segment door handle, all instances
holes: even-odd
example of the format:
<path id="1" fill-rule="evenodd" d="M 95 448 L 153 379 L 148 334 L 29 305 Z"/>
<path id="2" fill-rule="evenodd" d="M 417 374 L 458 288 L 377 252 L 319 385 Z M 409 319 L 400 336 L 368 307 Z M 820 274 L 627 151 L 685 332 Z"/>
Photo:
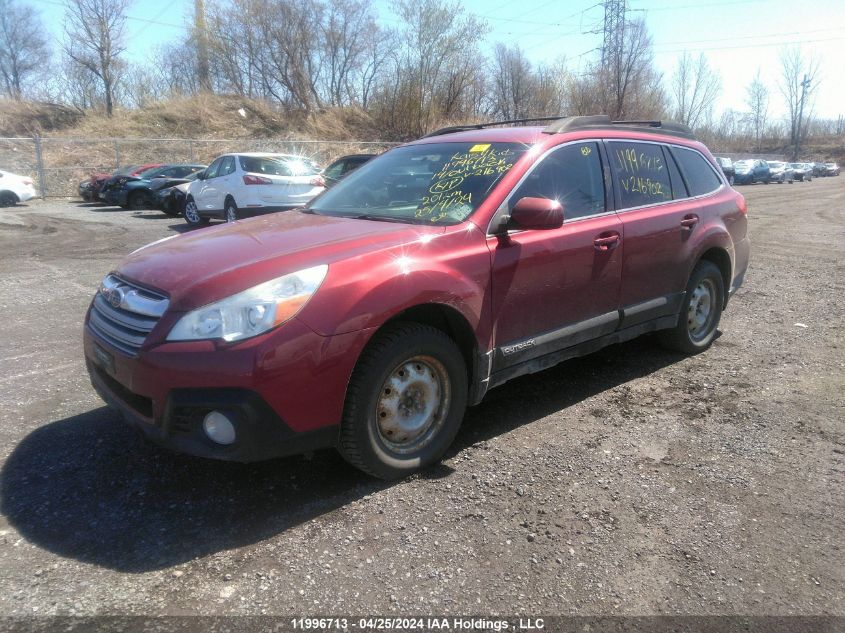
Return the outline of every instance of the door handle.
<path id="1" fill-rule="evenodd" d="M 692 214 L 684 217 L 681 221 L 681 226 L 684 228 L 691 229 L 699 222 L 699 218 L 696 214 Z"/>
<path id="2" fill-rule="evenodd" d="M 600 251 L 607 251 L 616 247 L 620 241 L 621 237 L 617 232 L 609 235 L 602 235 L 595 238 L 594 243 L 595 248 Z"/>

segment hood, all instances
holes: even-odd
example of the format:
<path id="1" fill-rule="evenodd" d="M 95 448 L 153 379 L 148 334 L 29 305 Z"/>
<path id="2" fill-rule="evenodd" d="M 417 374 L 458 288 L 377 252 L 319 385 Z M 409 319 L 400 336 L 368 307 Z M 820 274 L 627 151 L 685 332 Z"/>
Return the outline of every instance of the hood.
<path id="1" fill-rule="evenodd" d="M 116 270 L 118 275 L 141 285 L 168 293 L 172 310 L 181 311 L 198 307 L 282 275 L 315 265 L 326 264 L 415 241 L 425 234 L 439 234 L 445 232 L 445 227 L 404 224 L 324 216 L 294 211 L 271 214 L 170 237 L 141 248 L 128 256 Z"/>

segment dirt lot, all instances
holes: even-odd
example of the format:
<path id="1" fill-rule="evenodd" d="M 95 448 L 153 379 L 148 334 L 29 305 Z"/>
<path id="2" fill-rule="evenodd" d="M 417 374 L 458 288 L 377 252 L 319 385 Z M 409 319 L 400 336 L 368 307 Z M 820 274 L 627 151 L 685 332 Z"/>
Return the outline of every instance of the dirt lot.
<path id="1" fill-rule="evenodd" d="M 185 225 L 162 215 L 49 200 L 0 211 L 0 308 L 5 326 L 0 342 L 0 510 L 0 615 L 67 614 L 392 614 L 845 614 L 845 330 L 845 177 L 803 183 L 746 187 L 753 251 L 750 274 L 722 320 L 722 335 L 709 352 L 691 359 L 672 355 L 641 339 L 500 387 L 469 413 L 455 446 L 441 467 L 403 482 L 390 484 L 369 480 L 329 451 L 254 465 L 225 464 L 169 454 L 148 444 L 102 405 L 86 380 L 81 351 L 81 323 L 96 284 L 124 254 Z"/>

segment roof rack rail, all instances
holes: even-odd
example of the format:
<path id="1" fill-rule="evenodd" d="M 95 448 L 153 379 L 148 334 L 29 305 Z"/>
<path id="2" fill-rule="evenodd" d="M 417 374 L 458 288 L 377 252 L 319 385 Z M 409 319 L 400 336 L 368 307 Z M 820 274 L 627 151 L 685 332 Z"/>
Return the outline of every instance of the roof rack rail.
<path id="1" fill-rule="evenodd" d="M 596 115 L 592 116 L 576 116 L 559 119 L 545 128 L 542 132 L 550 134 L 582 130 L 606 128 L 610 126 L 623 126 L 630 127 L 642 132 L 675 136 L 696 140 L 694 133 L 688 126 L 674 122 L 657 120 L 612 120 L 606 115 Z"/>
<path id="2" fill-rule="evenodd" d="M 420 138 L 427 138 L 464 131 L 483 129 L 489 127 L 519 123 L 539 122 L 548 121 L 558 121 L 562 119 L 558 116 L 545 116 L 547 117 L 524 118 L 499 121 L 493 121 L 476 124 L 471 124 L 452 126 L 442 128 L 429 133 Z"/>

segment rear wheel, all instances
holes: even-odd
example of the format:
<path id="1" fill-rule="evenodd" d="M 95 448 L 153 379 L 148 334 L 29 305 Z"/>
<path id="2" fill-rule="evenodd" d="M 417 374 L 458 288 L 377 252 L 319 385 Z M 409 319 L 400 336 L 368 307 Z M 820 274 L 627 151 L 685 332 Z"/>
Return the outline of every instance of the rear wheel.
<path id="1" fill-rule="evenodd" d="M 187 224 L 193 227 L 197 227 L 206 225 L 209 223 L 209 219 L 200 215 L 198 208 L 193 198 L 188 198 L 185 205 L 184 218 Z"/>
<path id="2" fill-rule="evenodd" d="M 232 198 L 227 198 L 225 205 L 225 218 L 227 222 L 234 222 L 239 219 L 238 208 L 235 202 Z"/>
<path id="3" fill-rule="evenodd" d="M 454 341 L 441 331 L 430 326 L 414 323 L 396 323 L 378 333 L 362 354 L 350 380 L 341 428 L 340 451 L 348 462 L 369 474 L 384 479 L 398 479 L 438 461 L 451 444 L 460 426 L 467 405 L 467 373 L 462 355 Z"/>
<path id="4" fill-rule="evenodd" d="M 671 349 L 687 354 L 697 354 L 709 348 L 715 338 L 724 304 L 725 290 L 721 273 L 717 266 L 710 261 L 702 260 L 695 267 L 688 283 L 678 322 L 675 328 L 660 332 L 659 337 L 662 344 Z"/>

